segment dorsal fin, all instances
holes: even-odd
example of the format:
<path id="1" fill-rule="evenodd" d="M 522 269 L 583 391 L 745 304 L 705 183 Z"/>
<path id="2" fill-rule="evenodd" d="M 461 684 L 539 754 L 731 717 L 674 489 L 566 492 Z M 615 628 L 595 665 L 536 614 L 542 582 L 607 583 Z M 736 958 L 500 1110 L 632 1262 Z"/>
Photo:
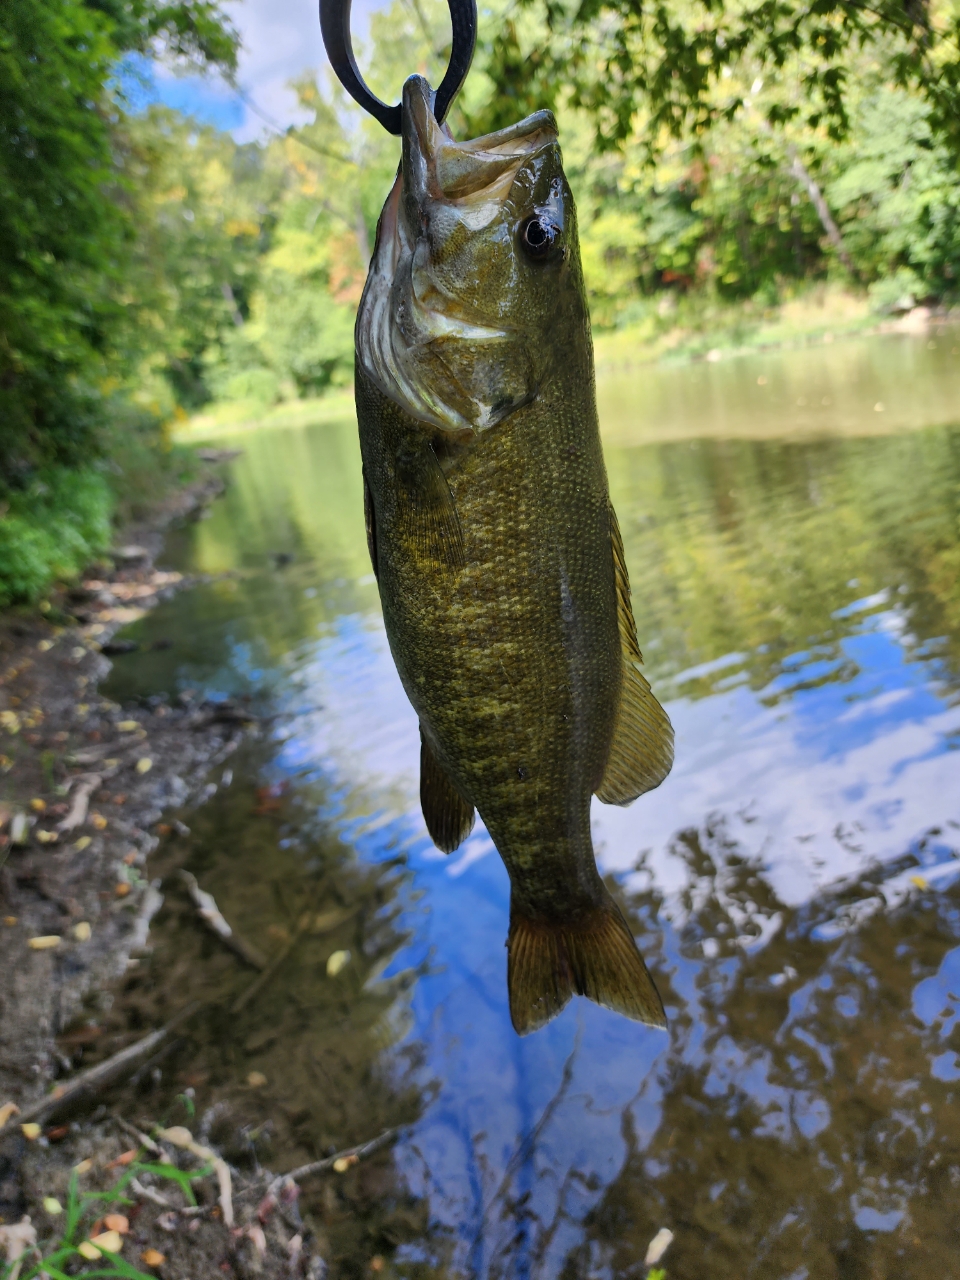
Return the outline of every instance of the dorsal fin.
<path id="1" fill-rule="evenodd" d="M 433 752 L 424 735 L 421 726 L 421 760 L 420 793 L 421 807 L 428 831 L 436 846 L 446 853 L 452 853 L 469 834 L 474 824 L 474 807 L 462 798 Z"/>
<path id="2" fill-rule="evenodd" d="M 620 636 L 623 670 L 622 690 L 611 746 L 603 779 L 595 794 L 604 803 L 627 805 L 640 795 L 658 786 L 669 773 L 674 757 L 674 735 L 672 725 L 640 670 L 642 660 L 631 606 L 629 580 L 618 522 L 612 504 L 609 508 L 611 542 L 616 582 L 618 623 Z"/>

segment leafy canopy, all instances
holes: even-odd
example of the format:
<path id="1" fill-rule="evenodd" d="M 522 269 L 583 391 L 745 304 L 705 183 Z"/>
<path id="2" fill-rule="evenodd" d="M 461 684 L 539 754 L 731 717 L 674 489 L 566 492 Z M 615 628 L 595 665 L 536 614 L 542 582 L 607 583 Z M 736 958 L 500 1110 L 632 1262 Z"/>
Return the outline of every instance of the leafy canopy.
<path id="1" fill-rule="evenodd" d="M 487 71 L 494 83 L 493 103 L 500 101 L 508 112 L 532 110 L 571 88 L 573 104 L 586 108 L 596 119 L 601 143 L 612 147 L 629 137 L 638 113 L 645 115 L 648 143 L 689 131 L 700 134 L 718 120 L 732 120 L 745 104 L 743 92 L 723 90 L 725 77 L 736 67 L 749 64 L 766 76 L 788 75 L 794 90 L 787 101 L 770 101 L 769 125 L 796 120 L 840 138 L 849 131 L 850 63 L 857 53 L 873 47 L 883 50 L 893 83 L 919 92 L 929 105 L 931 128 L 948 136 L 960 155 L 960 11 L 948 0 L 735 0 L 522 0 L 518 8 L 545 23 L 551 39 L 524 52 L 514 22 L 504 22 L 492 42 L 492 57 Z"/>

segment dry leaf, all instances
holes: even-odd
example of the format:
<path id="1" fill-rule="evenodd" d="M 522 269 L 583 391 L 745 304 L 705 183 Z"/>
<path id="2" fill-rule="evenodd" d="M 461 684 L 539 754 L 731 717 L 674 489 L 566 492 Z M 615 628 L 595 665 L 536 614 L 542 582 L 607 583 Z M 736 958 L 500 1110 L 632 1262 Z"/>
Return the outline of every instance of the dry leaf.
<path id="1" fill-rule="evenodd" d="M 110 1169 L 120 1166 L 124 1166 L 130 1164 L 136 1159 L 137 1153 L 137 1149 L 129 1149 L 103 1167 Z"/>
<path id="2" fill-rule="evenodd" d="M 88 1158 L 81 1161 L 75 1166 L 73 1171 L 78 1175 L 82 1175 L 90 1171 L 93 1165 L 93 1160 Z"/>
<path id="3" fill-rule="evenodd" d="M 84 1241 L 77 1246 L 78 1252 L 87 1260 L 95 1261 L 101 1257 L 100 1251 L 89 1241 Z"/>
<path id="4" fill-rule="evenodd" d="M 130 894 L 131 886 L 128 882 L 118 882 L 115 886 L 114 892 L 117 897 L 124 897 Z"/>
<path id="5" fill-rule="evenodd" d="M 662 1258 L 674 1238 L 674 1233 L 666 1228 L 661 1228 L 649 1243 L 644 1260 L 644 1266 L 649 1267 L 655 1266 Z"/>
<path id="6" fill-rule="evenodd" d="M 163 1264 L 166 1259 L 164 1254 L 153 1248 L 147 1248 L 140 1256 L 140 1260 L 143 1264 L 152 1268 L 156 1268 Z"/>
<path id="7" fill-rule="evenodd" d="M 125 1236 L 129 1231 L 129 1221 L 127 1217 L 121 1214 L 107 1214 L 103 1220 L 104 1226 L 109 1230 Z"/>
<path id="8" fill-rule="evenodd" d="M 99 813 L 93 813 L 90 817 L 90 823 L 98 830 L 102 830 L 106 828 L 107 824 L 107 819 Z"/>
<path id="9" fill-rule="evenodd" d="M 20 1109 L 14 1102 L 9 1102 L 0 1106 L 0 1130 L 2 1130 L 6 1124 L 14 1115 L 19 1114 Z"/>
<path id="10" fill-rule="evenodd" d="M 114 1253 L 118 1253 L 122 1247 L 122 1237 L 118 1231 L 112 1229 L 101 1233 L 93 1237 L 90 1242 L 93 1246 L 100 1250 Z"/>

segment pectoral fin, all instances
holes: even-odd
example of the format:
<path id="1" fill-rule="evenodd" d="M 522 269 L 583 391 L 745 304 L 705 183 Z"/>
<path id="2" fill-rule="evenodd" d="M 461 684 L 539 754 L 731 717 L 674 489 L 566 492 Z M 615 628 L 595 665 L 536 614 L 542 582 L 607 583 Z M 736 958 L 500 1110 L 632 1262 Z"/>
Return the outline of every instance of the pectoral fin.
<path id="1" fill-rule="evenodd" d="M 428 831 L 436 846 L 446 853 L 452 853 L 469 834 L 474 824 L 474 807 L 461 797 L 443 767 L 437 760 L 421 729 L 421 764 L 420 793 L 421 807 Z"/>
<path id="2" fill-rule="evenodd" d="M 379 573 L 377 559 L 377 546 L 375 512 L 372 496 L 364 467 L 363 474 L 364 513 L 368 550 L 374 575 L 379 579 Z"/>
<path id="3" fill-rule="evenodd" d="M 627 805 L 640 795 L 658 786 L 669 773 L 674 757 L 674 735 L 672 725 L 640 670 L 642 660 L 631 606 L 629 581 L 620 531 L 615 512 L 610 505 L 610 526 L 617 596 L 617 608 L 622 658 L 622 690 L 611 746 L 603 779 L 595 794 L 604 803 Z"/>
<path id="4" fill-rule="evenodd" d="M 445 476 L 433 448 L 428 445 L 415 453 L 399 460 L 398 471 L 399 486 L 397 496 L 400 534 L 408 543 L 418 563 L 422 565 L 439 562 L 449 568 L 459 569 L 465 566 L 463 538 L 458 513 Z"/>

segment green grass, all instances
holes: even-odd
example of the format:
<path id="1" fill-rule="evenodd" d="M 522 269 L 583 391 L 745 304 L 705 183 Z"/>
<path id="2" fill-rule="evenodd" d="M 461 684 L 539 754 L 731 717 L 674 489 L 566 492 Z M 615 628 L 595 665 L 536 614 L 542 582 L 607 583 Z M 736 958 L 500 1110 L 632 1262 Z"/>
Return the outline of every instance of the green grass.
<path id="1" fill-rule="evenodd" d="M 16 1268 L 19 1280 L 34 1280 L 45 1275 L 52 1280 L 70 1280 L 63 1268 L 79 1264 L 85 1268 L 79 1274 L 85 1277 L 108 1277 L 127 1280 L 151 1280 L 150 1276 L 134 1267 L 118 1254 L 101 1249 L 103 1266 L 99 1261 L 93 1265 L 78 1251 L 92 1222 L 113 1207 L 123 1207 L 135 1203 L 123 1194 L 132 1179 L 147 1173 L 176 1182 L 190 1205 L 197 1205 L 191 1184 L 212 1172 L 212 1165 L 197 1171 L 185 1172 L 175 1166 L 149 1162 L 133 1161 L 110 1190 L 103 1192 L 80 1192 L 78 1174 L 73 1172 L 70 1179 L 62 1229 L 40 1250 L 43 1256 L 24 1272 L 15 1264 L 4 1266 L 0 1273 L 0 1280 L 11 1280 Z"/>

